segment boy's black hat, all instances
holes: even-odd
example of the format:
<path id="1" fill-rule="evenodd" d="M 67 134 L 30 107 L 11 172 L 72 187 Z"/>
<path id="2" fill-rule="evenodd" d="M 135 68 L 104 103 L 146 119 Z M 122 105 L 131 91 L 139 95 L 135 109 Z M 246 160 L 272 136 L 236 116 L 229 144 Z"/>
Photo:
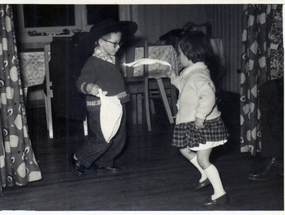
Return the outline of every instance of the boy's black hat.
<path id="1" fill-rule="evenodd" d="M 122 32 L 122 37 L 121 41 L 123 42 L 127 40 L 135 34 L 138 28 L 137 24 L 135 22 L 131 21 L 118 21 L 114 19 L 107 19 L 93 25 L 90 30 L 90 32 L 88 36 L 91 42 L 95 43 L 98 39 L 107 34 L 113 32 Z"/>

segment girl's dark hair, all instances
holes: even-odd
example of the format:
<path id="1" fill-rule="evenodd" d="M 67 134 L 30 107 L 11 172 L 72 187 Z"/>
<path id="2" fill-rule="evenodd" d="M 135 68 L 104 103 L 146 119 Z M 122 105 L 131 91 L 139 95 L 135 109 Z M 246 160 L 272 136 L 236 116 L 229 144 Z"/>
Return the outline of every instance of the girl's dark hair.
<path id="1" fill-rule="evenodd" d="M 211 45 L 209 40 L 203 32 L 199 31 L 194 31 L 196 32 L 191 32 L 182 37 L 179 43 L 179 46 L 186 57 L 194 63 L 200 62 L 204 62 L 207 64 L 208 59 L 213 56 L 213 53 Z"/>
<path id="2" fill-rule="evenodd" d="M 204 62 L 207 66 L 210 71 L 211 79 L 215 82 L 216 86 L 219 79 L 219 75 L 221 68 L 220 62 L 219 61 L 218 56 L 214 55 L 214 53 L 211 45 L 210 40 L 203 32 L 199 31 L 194 31 L 196 32 L 190 32 L 183 36 L 178 44 L 185 56 L 194 63 L 200 62 Z"/>

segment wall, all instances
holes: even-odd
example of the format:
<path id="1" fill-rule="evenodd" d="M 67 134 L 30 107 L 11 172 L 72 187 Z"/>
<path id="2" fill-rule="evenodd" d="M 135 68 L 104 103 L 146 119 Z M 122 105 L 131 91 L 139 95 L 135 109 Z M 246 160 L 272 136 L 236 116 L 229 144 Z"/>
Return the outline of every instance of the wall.
<path id="1" fill-rule="evenodd" d="M 213 35 L 214 37 L 218 37 L 223 39 L 224 50 L 226 62 L 226 74 L 221 82 L 220 87 L 225 90 L 240 94 L 240 73 L 237 71 L 241 69 L 241 59 L 242 47 L 241 43 L 242 29 L 242 25 L 241 16 L 242 18 L 243 5 L 211 5 L 208 12 L 209 12 L 208 16 L 210 20 L 211 19 Z"/>
<path id="2" fill-rule="evenodd" d="M 240 76 L 237 72 L 240 68 L 241 42 L 241 18 L 243 5 L 119 5 L 119 15 L 121 20 L 131 20 L 137 22 L 139 27 L 136 36 L 148 39 L 150 42 L 154 42 L 158 41 L 160 36 L 171 30 L 180 28 L 189 21 L 199 24 L 205 23 L 211 20 L 213 33 L 213 37 L 218 37 L 223 39 L 226 65 L 226 73 L 221 82 L 220 87 L 224 90 L 239 93 Z M 27 48 L 37 48 L 38 46 L 50 41 L 52 38 L 45 37 L 49 41 L 42 41 L 42 37 L 33 37 L 31 42 L 26 44 Z M 79 13 L 83 18 L 82 6 L 77 6 Z M 88 31 L 90 29 L 83 29 Z"/>
<path id="3" fill-rule="evenodd" d="M 162 35 L 173 29 L 181 28 L 185 24 L 190 21 L 199 24 L 203 23 L 208 22 L 206 13 L 207 7 L 200 5 L 130 5 L 126 6 L 121 6 L 122 15 L 119 17 L 123 20 L 131 20 L 136 22 L 139 27 L 136 36 L 146 38 L 151 42 L 155 42 L 160 39 L 158 38 Z"/>
<path id="4" fill-rule="evenodd" d="M 138 23 L 139 27 L 136 36 L 148 39 L 150 42 L 154 42 L 158 40 L 160 36 L 173 29 L 181 28 L 185 24 L 190 21 L 199 24 L 205 23 L 211 20 L 213 33 L 213 37 L 218 37 L 223 39 L 226 65 L 226 73 L 221 82 L 220 88 L 232 92 L 239 93 L 240 76 L 238 72 L 237 72 L 240 68 L 241 42 L 241 35 L 242 31 L 241 22 L 242 11 L 243 5 L 127 5 L 125 6 L 121 6 L 121 19 L 132 20 Z"/>

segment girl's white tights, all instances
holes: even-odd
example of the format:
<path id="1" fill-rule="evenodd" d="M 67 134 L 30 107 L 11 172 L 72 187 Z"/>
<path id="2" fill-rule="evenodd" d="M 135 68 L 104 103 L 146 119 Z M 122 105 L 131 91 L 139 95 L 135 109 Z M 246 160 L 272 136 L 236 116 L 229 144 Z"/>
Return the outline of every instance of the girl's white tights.
<path id="1" fill-rule="evenodd" d="M 199 182 L 201 182 L 207 179 L 207 176 L 205 172 L 198 163 L 197 159 L 197 155 L 195 155 L 194 158 L 193 158 L 189 161 L 198 169 L 201 174 L 201 178 L 200 178 Z"/>
<path id="2" fill-rule="evenodd" d="M 208 168 L 204 170 L 204 171 L 206 175 L 210 181 L 212 185 L 214 190 L 214 194 L 212 196 L 212 200 L 216 199 L 225 194 L 226 193 L 223 187 L 218 170 L 217 169 L 212 163 Z"/>

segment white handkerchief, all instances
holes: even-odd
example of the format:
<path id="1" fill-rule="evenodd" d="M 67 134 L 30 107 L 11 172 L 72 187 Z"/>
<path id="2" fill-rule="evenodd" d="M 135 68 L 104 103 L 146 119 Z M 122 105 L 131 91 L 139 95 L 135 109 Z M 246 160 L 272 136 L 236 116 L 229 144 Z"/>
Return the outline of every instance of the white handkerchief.
<path id="1" fill-rule="evenodd" d="M 143 59 L 140 59 L 136 61 L 129 63 L 124 63 L 125 66 L 132 67 L 137 67 L 143 65 L 148 65 L 158 63 L 171 67 L 171 66 L 168 62 L 156 59 L 145 58 L 141 58 Z"/>
<path id="2" fill-rule="evenodd" d="M 101 129 L 104 137 L 107 143 L 111 142 L 110 141 L 114 136 L 117 132 L 120 126 L 123 113 L 122 105 L 121 105 L 120 101 L 117 96 L 105 96 L 100 88 L 99 92 L 101 103 L 100 113 L 100 117 Z"/>

